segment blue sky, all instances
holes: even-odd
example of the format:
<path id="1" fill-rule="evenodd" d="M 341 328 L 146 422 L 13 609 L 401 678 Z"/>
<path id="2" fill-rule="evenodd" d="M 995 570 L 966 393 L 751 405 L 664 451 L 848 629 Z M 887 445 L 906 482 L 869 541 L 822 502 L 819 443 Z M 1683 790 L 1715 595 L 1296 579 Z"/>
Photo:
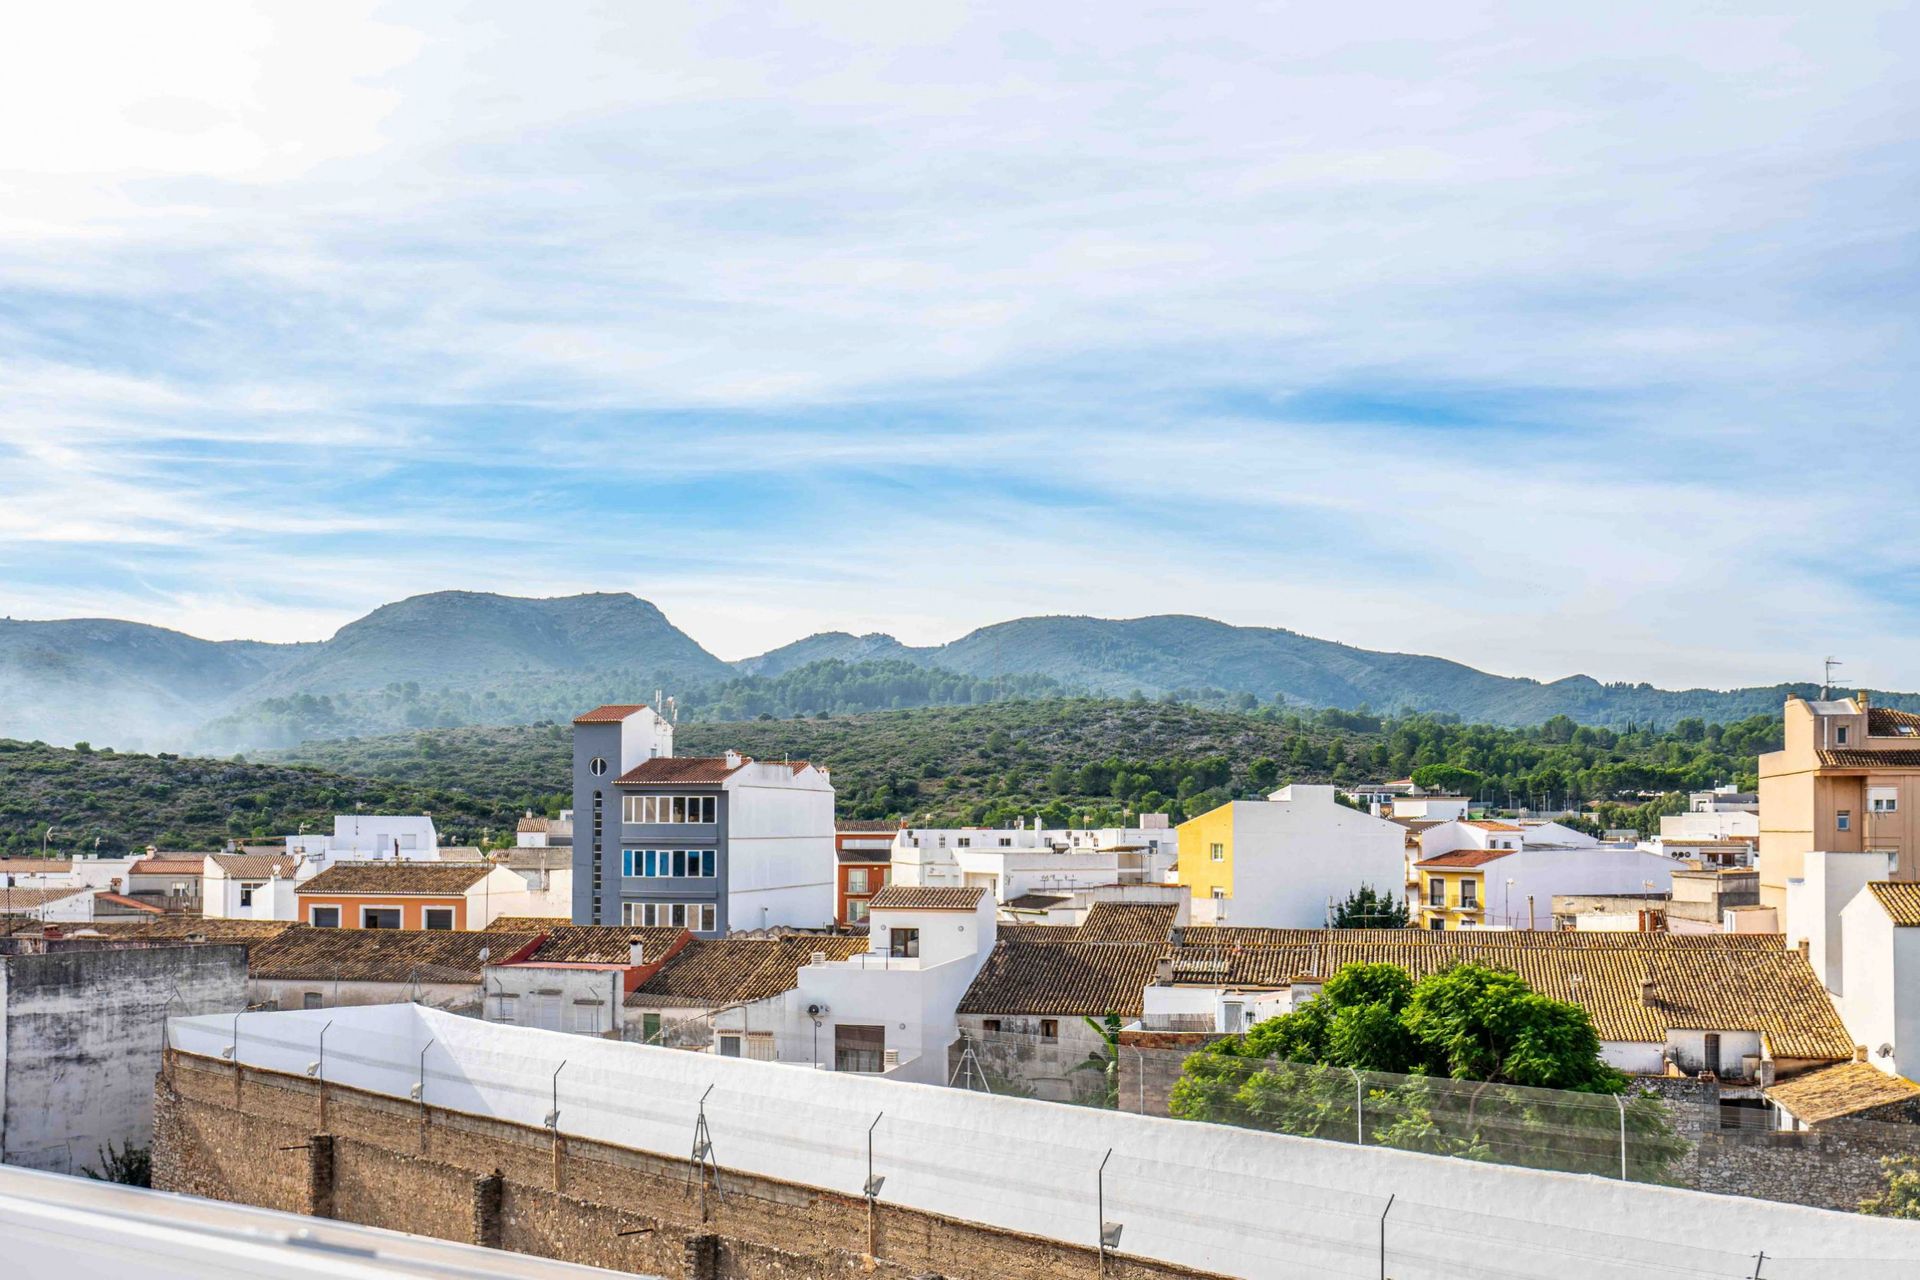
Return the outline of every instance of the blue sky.
<path id="1" fill-rule="evenodd" d="M 923 644 L 1016 614 L 1189 612 L 1462 660 L 1500 672 L 1725 685 L 1812 677 L 1830 651 L 1859 682 L 1920 689 L 1916 422 L 1920 24 L 1911 6 L 1593 5 L 960 5 L 510 5 L 77 7 L 8 18 L 0 85 L 0 206 L 0 611 L 15 617 L 130 616 L 213 637 L 317 638 L 384 600 L 440 588 L 638 592 L 723 657 L 743 656 L 821 629 L 884 630 Z"/>

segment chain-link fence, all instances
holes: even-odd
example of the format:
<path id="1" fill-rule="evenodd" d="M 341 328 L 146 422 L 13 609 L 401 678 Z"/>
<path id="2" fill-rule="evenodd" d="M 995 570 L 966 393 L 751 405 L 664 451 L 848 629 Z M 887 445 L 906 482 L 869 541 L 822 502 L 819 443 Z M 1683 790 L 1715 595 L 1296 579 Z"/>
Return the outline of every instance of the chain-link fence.
<path id="1" fill-rule="evenodd" d="M 1920 1125 L 1844 1117 L 1799 1126 L 1753 1090 L 1684 1078 L 1638 1081 L 1623 1095 L 1599 1095 L 1239 1057 L 1109 1039 L 1098 1021 L 1049 1018 L 1045 1035 L 1027 1025 L 1041 1021 L 1005 1019 L 996 1028 L 964 1028 L 953 1050 L 953 1084 L 1013 1096 L 1123 1110 L 1366 1146 L 1385 1147 L 1556 1172 L 1577 1173 L 1851 1211 L 1887 1188 L 1887 1160 L 1920 1157 Z"/>

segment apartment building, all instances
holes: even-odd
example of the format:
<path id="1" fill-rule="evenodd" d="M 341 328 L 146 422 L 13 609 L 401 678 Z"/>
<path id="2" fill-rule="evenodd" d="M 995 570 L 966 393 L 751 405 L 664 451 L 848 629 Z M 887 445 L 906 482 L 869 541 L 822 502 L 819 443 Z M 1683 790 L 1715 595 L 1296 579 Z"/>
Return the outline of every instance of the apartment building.
<path id="1" fill-rule="evenodd" d="M 683 928 L 708 938 L 734 930 L 787 926 L 822 927 L 834 922 L 836 873 L 834 795 L 828 771 L 804 761 L 758 761 L 732 750 L 715 757 L 675 757 L 672 725 L 643 704 L 598 707 L 574 720 L 573 918 L 576 923 Z"/>
<path id="2" fill-rule="evenodd" d="M 857 924 L 865 920 L 872 896 L 890 882 L 893 838 L 900 824 L 891 820 L 840 819 L 836 825 L 835 846 L 837 866 L 835 919 L 842 925 Z"/>
<path id="3" fill-rule="evenodd" d="M 1004 828 L 903 828 L 893 837 L 892 876 L 896 883 L 918 886 L 972 886 L 984 888 L 1004 908 L 1048 898 L 1065 899 L 1077 891 L 1104 886 L 1162 884 L 1170 874 L 1177 855 L 1178 833 L 1161 814 L 1141 815 L 1139 827 L 1043 829 L 1037 822 Z"/>
<path id="4" fill-rule="evenodd" d="M 293 887 L 298 921 L 318 928 L 444 931 L 473 931 L 487 929 L 498 915 L 531 915 L 536 903 L 523 877 L 497 863 L 445 863 L 373 862 L 335 864 Z"/>
<path id="5" fill-rule="evenodd" d="M 1864 692 L 1850 698 L 1812 700 L 1789 697 L 1784 706 L 1784 749 L 1759 757 L 1759 866 L 1762 904 L 1788 911 L 1788 883 L 1801 876 L 1805 856 L 1815 851 L 1884 853 L 1890 857 L 1894 880 L 1920 879 L 1920 715 L 1874 707 Z M 1794 932 L 1794 923 L 1783 915 L 1783 925 Z"/>
<path id="6" fill-rule="evenodd" d="M 1677 862 L 1633 847 L 1604 846 L 1587 835 L 1554 823 L 1528 825 L 1494 820 L 1450 821 L 1421 834 L 1423 858 L 1414 864 L 1419 886 L 1411 910 L 1416 926 L 1435 931 L 1478 928 L 1554 929 L 1554 897 L 1633 894 L 1668 895 Z"/>
<path id="7" fill-rule="evenodd" d="M 1233 801 L 1182 824 L 1178 829 L 1179 855 L 1174 880 L 1192 891 L 1192 919 L 1203 924 L 1227 923 L 1283 927 L 1312 927 L 1326 924 L 1330 908 L 1364 884 L 1389 894 L 1405 881 L 1406 828 L 1338 803 L 1333 787 L 1295 784 L 1272 793 L 1265 801 Z"/>

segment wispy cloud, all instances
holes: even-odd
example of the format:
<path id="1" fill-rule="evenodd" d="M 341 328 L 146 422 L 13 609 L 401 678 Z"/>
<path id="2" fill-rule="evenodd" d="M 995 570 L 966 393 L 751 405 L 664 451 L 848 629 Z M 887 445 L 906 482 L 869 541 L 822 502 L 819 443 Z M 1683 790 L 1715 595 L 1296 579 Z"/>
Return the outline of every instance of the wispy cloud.
<path id="1" fill-rule="evenodd" d="M 315 636 L 396 594 L 454 586 L 532 592 L 631 588 L 730 657 L 826 628 L 885 629 L 924 643 L 1015 612 L 1201 613 L 1529 673 L 1719 683 L 1803 677 L 1832 649 L 1865 681 L 1920 688 L 1907 639 L 1920 611 L 1920 552 L 1887 534 L 1914 516 L 1916 345 L 1917 15 L 1896 4 L 1847 3 L 1812 11 L 1599 5 L 1348 10 L 1268 4 L 1145 14 L 990 5 L 654 6 L 587 13 L 435 6 L 113 8 L 113 49 L 90 38 L 104 14 L 72 6 L 22 16 L 0 51 L 0 113 L 43 123 L 0 140 L 0 592 L 12 614 L 121 613 L 217 635 Z"/>

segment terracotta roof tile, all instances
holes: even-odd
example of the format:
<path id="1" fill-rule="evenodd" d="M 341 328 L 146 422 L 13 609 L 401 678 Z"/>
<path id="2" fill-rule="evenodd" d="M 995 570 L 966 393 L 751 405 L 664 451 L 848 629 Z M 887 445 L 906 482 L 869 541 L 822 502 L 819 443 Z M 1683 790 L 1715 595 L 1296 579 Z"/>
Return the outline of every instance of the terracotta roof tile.
<path id="1" fill-rule="evenodd" d="M 1032 1015 L 1140 1017 L 1146 988 L 1166 947 L 1143 943 L 1080 943 L 1061 945 L 1000 939 L 958 1006 L 957 1013 L 980 1015 Z"/>
<path id="2" fill-rule="evenodd" d="M 485 863 L 397 862 L 354 862 L 333 864 L 295 888 L 299 895 L 333 895 L 460 896 L 488 875 L 494 867 Z"/>
<path id="3" fill-rule="evenodd" d="M 685 1007 L 714 1008 L 768 998 L 796 987 L 798 969 L 810 963 L 815 952 L 824 952 L 829 960 L 843 960 L 868 950 L 868 939 L 842 935 L 793 935 L 776 938 L 691 939 L 664 967 L 626 997 L 626 1006 L 644 1008 Z"/>
<path id="4" fill-rule="evenodd" d="M 26 911 L 71 897 L 94 893 L 93 889 L 87 885 L 61 888 L 16 888 L 0 890 L 0 911 Z"/>
<path id="5" fill-rule="evenodd" d="M 1886 708 L 1870 707 L 1868 711 L 1868 736 L 1895 737 L 1911 737 L 1920 736 L 1920 714 Z"/>
<path id="6" fill-rule="evenodd" d="M 1470 868 L 1516 854 L 1518 850 L 1502 849 L 1476 849 L 1468 848 L 1437 855 L 1415 863 L 1418 868 Z"/>
<path id="7" fill-rule="evenodd" d="M 1879 768 L 1920 768 L 1920 748 L 1868 749 L 1849 749 L 1823 750 L 1818 753 L 1823 767 L 1868 769 Z"/>
<path id="8" fill-rule="evenodd" d="M 1168 942 L 1177 917 L 1177 906 L 1169 903 L 1127 903 L 1102 901 L 1093 903 L 1077 930 L 1076 942 L 1138 942 L 1164 945 Z"/>
<path id="9" fill-rule="evenodd" d="M 281 854 L 219 854 L 209 855 L 228 878 L 249 879 L 269 879 L 276 875 L 290 879 L 295 873 L 299 861 L 291 855 Z"/>
<path id="10" fill-rule="evenodd" d="M 987 891 L 983 886 L 915 886 L 888 884 L 869 900 L 870 909 L 931 910 L 973 911 Z"/>
<path id="11" fill-rule="evenodd" d="M 652 963 L 660 959 L 686 932 L 682 929 L 654 927 L 581 926 L 562 923 L 547 930 L 544 940 L 528 959 L 530 963 L 569 963 L 628 964 L 630 960 L 630 943 L 636 939 L 642 943 L 643 963 Z M 501 921 L 495 920 L 493 930 L 501 930 Z"/>
<path id="12" fill-rule="evenodd" d="M 868 820 L 843 818 L 836 820 L 836 832 L 843 834 L 891 834 L 901 829 L 898 820 L 888 819 Z"/>
<path id="13" fill-rule="evenodd" d="M 133 863 L 129 869 L 129 875 L 181 876 L 201 876 L 204 872 L 204 855 L 184 855 L 147 857 Z"/>
<path id="14" fill-rule="evenodd" d="M 1897 927 L 1920 927 L 1920 883 L 1882 881 L 1869 883 L 1868 888 Z"/>
<path id="15" fill-rule="evenodd" d="M 735 772 L 753 762 L 750 757 L 740 756 L 737 764 L 729 764 L 726 757 L 656 757 L 648 760 L 616 778 L 616 785 L 666 785 L 715 784 L 723 782 Z"/>
<path id="16" fill-rule="evenodd" d="M 1805 1072 L 1764 1090 L 1766 1097 L 1806 1124 L 1814 1124 L 1893 1104 L 1920 1100 L 1920 1087 L 1905 1079 L 1882 1072 L 1868 1063 L 1850 1062 Z"/>
<path id="17" fill-rule="evenodd" d="M 1188 928 L 1175 955 L 1176 976 L 1184 966 L 1199 981 L 1202 969 L 1219 967 L 1218 980 L 1230 985 L 1280 986 L 1304 976 L 1326 977 L 1349 963 L 1393 963 L 1418 976 L 1466 959 L 1517 971 L 1537 992 L 1583 1005 L 1604 1040 L 1663 1043 L 1669 1030 L 1747 1030 L 1765 1032 L 1776 1058 L 1850 1059 L 1853 1043 L 1806 958 L 1775 934 L 1670 934 L 1528 931 L 1475 934 L 1421 930 L 1268 930 L 1233 928 Z M 1650 1000 L 1642 1001 L 1642 979 L 1653 977 Z"/>
<path id="18" fill-rule="evenodd" d="M 258 979 L 297 980 L 306 979 L 401 983 L 413 981 L 428 982 L 479 983 L 484 964 L 502 964 L 526 957 L 541 940 L 541 934 L 467 931 L 359 930 L 294 926 L 273 939 L 255 945 L 249 955 L 249 976 Z"/>
<path id="19" fill-rule="evenodd" d="M 1499 832 L 1520 832 L 1525 829 L 1517 825 L 1500 821 L 1488 820 L 1463 820 L 1461 824 L 1483 830 Z"/>
<path id="20" fill-rule="evenodd" d="M 639 711 L 647 709 L 647 704 L 608 704 L 593 709 L 574 717 L 573 724 L 601 723 L 616 723 Z"/>

